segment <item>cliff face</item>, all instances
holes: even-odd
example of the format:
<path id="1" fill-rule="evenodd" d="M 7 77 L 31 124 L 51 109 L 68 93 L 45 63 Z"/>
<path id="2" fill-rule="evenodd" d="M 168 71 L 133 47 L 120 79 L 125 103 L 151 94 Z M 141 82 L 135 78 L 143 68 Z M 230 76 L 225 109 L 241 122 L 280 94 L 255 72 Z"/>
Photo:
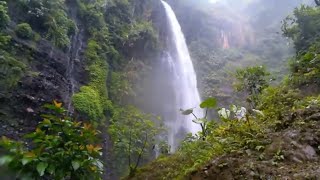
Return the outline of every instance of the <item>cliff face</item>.
<path id="1" fill-rule="evenodd" d="M 11 39 L 6 46 L 1 47 L 0 69 L 3 74 L 1 78 L 0 99 L 0 117 L 2 126 L 0 136 L 5 135 L 12 138 L 17 138 L 33 129 L 39 120 L 39 116 L 43 105 L 56 100 L 63 102 L 65 108 L 73 115 L 87 117 L 89 115 L 77 110 L 72 102 L 72 97 L 79 92 L 81 87 L 90 84 L 92 71 L 99 71 L 89 69 L 92 61 L 88 55 L 89 41 L 97 35 L 100 30 L 109 29 L 104 33 L 100 33 L 107 38 L 107 42 L 97 42 L 100 47 L 99 57 L 105 64 L 109 72 L 103 75 L 105 80 L 106 95 L 111 87 L 112 72 L 123 73 L 126 69 L 130 69 L 136 74 L 142 69 L 134 69 L 129 65 L 143 63 L 147 68 L 157 56 L 157 32 L 153 27 L 160 26 L 158 22 L 156 8 L 159 4 L 153 1 L 148 2 L 136 1 L 120 3 L 115 1 L 62 1 L 57 3 L 48 1 L 26 1 L 15 0 L 13 1 L 6 1 L 10 22 L 2 34 L 11 36 Z M 26 38 L 17 34 L 17 26 L 22 23 L 28 23 L 32 29 L 32 38 Z M 12 59 L 22 64 L 21 72 L 16 75 L 14 70 L 18 66 L 13 63 L 7 63 Z M 9 80 L 14 81 L 9 87 Z"/>
<path id="2" fill-rule="evenodd" d="M 32 129 L 37 122 L 40 113 L 41 106 L 45 103 L 51 102 L 54 99 L 62 101 L 66 104 L 70 103 L 69 82 L 67 73 L 69 69 L 68 64 L 70 59 L 68 54 L 52 46 L 52 44 L 45 40 L 41 40 L 38 42 L 34 42 L 21 39 L 13 35 L 10 45 L 14 46 L 15 56 L 20 60 L 26 62 L 27 72 L 24 72 L 21 76 L 15 87 L 13 87 L 6 91 L 2 91 L 1 96 L 1 110 L 2 114 L 1 118 L 2 120 L 1 124 L 6 127 L 2 129 L 1 135 L 15 136 L 19 134 Z M 79 84 L 85 82 L 86 77 L 83 64 L 78 62 L 77 68 L 79 79 L 78 78 Z M 24 132 L 20 132 L 22 128 Z"/>

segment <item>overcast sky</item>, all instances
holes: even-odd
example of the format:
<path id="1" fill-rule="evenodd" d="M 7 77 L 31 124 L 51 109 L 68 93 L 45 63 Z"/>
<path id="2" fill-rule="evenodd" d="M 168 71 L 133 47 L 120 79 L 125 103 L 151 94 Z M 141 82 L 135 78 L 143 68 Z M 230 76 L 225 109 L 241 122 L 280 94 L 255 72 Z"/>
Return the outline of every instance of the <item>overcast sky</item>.
<path id="1" fill-rule="evenodd" d="M 209 0 L 213 3 L 220 2 L 224 0 Z M 238 0 L 238 1 L 251 2 L 256 0 Z"/>

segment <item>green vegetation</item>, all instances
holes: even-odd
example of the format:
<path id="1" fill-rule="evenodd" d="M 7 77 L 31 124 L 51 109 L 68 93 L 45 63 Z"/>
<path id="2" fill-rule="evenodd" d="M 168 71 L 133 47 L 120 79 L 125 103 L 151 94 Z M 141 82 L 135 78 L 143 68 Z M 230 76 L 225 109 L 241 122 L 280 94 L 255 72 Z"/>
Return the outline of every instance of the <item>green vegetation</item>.
<path id="1" fill-rule="evenodd" d="M 25 64 L 9 55 L 8 53 L 4 53 L 4 55 L 2 56 L 0 56 L 0 87 L 1 85 L 0 91 L 2 91 L 11 89 L 16 86 L 19 80 L 20 80 L 27 68 Z"/>
<path id="2" fill-rule="evenodd" d="M 113 102 L 119 102 L 120 105 L 125 99 L 133 94 L 133 91 L 131 86 L 126 77 L 123 73 L 117 72 L 112 72 L 111 79 L 111 84 L 109 89 L 109 93 L 110 97 Z"/>
<path id="3" fill-rule="evenodd" d="M 0 1 L 0 22 L 1 20 L 0 29 L 0 92 L 5 92 L 11 89 L 16 86 L 18 82 L 26 71 L 27 67 L 24 63 L 14 56 L 12 54 L 10 46 L 11 46 L 11 36 L 7 35 L 4 31 L 10 20 L 10 18 L 8 15 L 8 10 L 7 3 L 3 1 Z"/>
<path id="4" fill-rule="evenodd" d="M 11 3 L 15 3 L 15 12 L 21 13 L 22 21 L 27 23 L 31 25 L 31 26 L 35 31 L 40 33 L 44 37 L 52 42 L 54 46 L 58 47 L 63 49 L 70 45 L 69 35 L 75 32 L 76 28 L 74 22 L 68 18 L 67 11 L 64 0 L 53 1 L 47 0 L 32 0 L 28 1 L 22 0 L 15 0 Z"/>
<path id="5" fill-rule="evenodd" d="M 0 48 L 4 48 L 5 44 L 6 46 L 10 40 L 10 36 L 3 34 L 3 32 L 2 32 L 7 26 L 10 20 L 10 17 L 8 15 L 8 10 L 7 3 L 3 1 L 0 1 L 0 23 L 1 21 L 0 26 Z"/>
<path id="6" fill-rule="evenodd" d="M 143 111 L 156 111 L 157 107 L 145 107 L 153 105 L 143 101 L 154 95 L 139 96 L 141 92 L 152 91 L 154 87 L 144 91 L 142 84 L 149 83 L 148 71 L 154 70 L 159 61 L 157 55 L 162 52 L 159 36 L 166 36 L 158 0 L 79 0 L 75 1 L 59 0 L 0 0 L 0 102 L 0 121 L 5 124 L 0 132 L 18 140 L 22 132 L 29 130 L 23 126 L 36 124 L 35 131 L 27 135 L 25 139 L 16 141 L 3 137 L 0 144 L 6 154 L 0 157 L 0 164 L 17 174 L 16 178 L 49 179 L 100 179 L 109 173 L 118 178 L 126 175 L 130 179 L 185 179 L 214 166 L 219 171 L 225 169 L 242 175 L 239 179 L 247 178 L 245 175 L 254 171 L 255 166 L 266 164 L 285 169 L 291 152 L 286 146 L 272 148 L 276 136 L 286 140 L 285 134 L 289 134 L 298 129 L 299 133 L 308 132 L 298 141 L 317 135 L 320 124 L 315 121 L 319 119 L 320 99 L 319 93 L 320 73 L 320 34 L 320 8 L 304 6 L 295 9 L 294 16 L 286 19 L 282 28 L 284 35 L 292 40 L 296 49 L 296 55 L 290 59 L 290 75 L 281 82 L 285 68 L 283 59 L 288 56 L 290 48 L 277 32 L 278 24 L 269 10 L 276 7 L 267 4 L 265 0 L 252 6 L 263 8 L 253 12 L 257 19 L 244 20 L 231 12 L 226 17 L 219 8 L 212 14 L 213 5 L 195 0 L 178 0 L 172 3 L 182 25 L 197 71 L 203 97 L 212 97 L 200 104 L 200 108 L 205 111 L 204 117 L 198 117 L 193 109 L 181 110 L 182 114 L 194 117 L 193 122 L 202 128 L 196 135 L 189 134 L 180 145 L 175 153 L 171 155 L 163 122 L 159 118 Z M 68 74 L 71 67 L 66 65 L 69 61 L 74 60 L 71 74 L 76 78 L 75 89 L 80 91 L 74 93 L 72 100 L 75 117 L 87 119 L 90 124 L 76 121 L 67 115 L 61 104 L 55 101 L 53 105 L 47 105 L 45 110 L 37 108 L 52 96 L 63 98 L 69 94 Z M 245 172 L 233 167 L 231 159 L 249 160 L 252 165 Z M 47 113 L 39 123 L 35 117 L 42 112 Z M 270 76 L 279 78 L 277 84 L 269 82 Z M 263 18 L 266 14 L 271 27 L 264 25 Z M 314 140 L 311 148 L 320 147 L 319 141 Z M 236 84 L 236 94 L 232 89 L 232 84 Z M 251 176 L 255 178 L 265 179 L 263 176 Z M 70 42 L 73 36 L 77 42 Z M 48 95 L 48 89 L 55 92 Z M 166 91 L 165 87 L 156 91 Z M 5 123 L 11 118 L 13 123 Z M 154 161 L 156 154 L 161 156 Z M 37 35 L 45 39 L 40 41 Z M 245 97 L 249 105 L 245 105 Z M 160 22 L 154 22 L 159 17 Z M 271 70 L 270 74 L 265 67 Z"/>
<path id="7" fill-rule="evenodd" d="M 281 123 L 291 111 L 296 101 L 302 99 L 302 96 L 298 90 L 291 87 L 284 86 L 280 86 L 278 87 L 271 87 L 267 88 L 259 98 L 259 106 L 258 104 L 259 109 L 263 111 L 265 113 L 265 117 L 266 121 L 271 122 L 275 124 Z"/>
<path id="8" fill-rule="evenodd" d="M 128 98 L 131 98 L 133 94 L 132 85 L 129 81 L 125 69 L 132 57 L 127 57 L 130 54 L 129 49 L 137 43 L 147 49 L 150 42 L 155 43 L 156 36 L 152 24 L 144 18 L 138 19 L 130 13 L 141 3 L 125 1 L 115 1 L 109 4 L 105 4 L 105 1 L 97 1 L 93 2 L 84 0 L 77 0 L 80 19 L 86 26 L 85 31 L 89 34 L 89 38 L 84 56 L 89 79 L 87 85 L 81 87 L 80 91 L 73 96 L 73 104 L 76 110 L 82 114 L 97 122 L 103 132 L 109 134 L 113 147 L 110 159 L 114 159 L 110 167 L 116 176 L 134 175 L 138 167 L 152 158 L 152 146 L 154 146 L 156 137 L 160 132 L 159 124 L 153 116 L 145 114 L 135 107 L 124 107 Z M 107 121 L 111 124 L 107 127 L 103 124 Z M 153 48 L 154 46 L 148 47 Z"/>
<path id="9" fill-rule="evenodd" d="M 104 119 L 106 110 L 112 105 L 108 99 L 107 83 L 108 70 L 108 66 L 102 55 L 103 53 L 101 46 L 99 46 L 97 41 L 91 39 L 89 41 L 87 49 L 85 53 L 86 60 L 88 65 L 89 77 L 90 81 L 88 84 L 88 86 L 82 87 L 80 92 L 74 95 L 73 102 L 75 109 L 84 114 L 84 115 L 88 115 L 90 119 L 98 121 Z"/>
<path id="10" fill-rule="evenodd" d="M 76 108 L 79 112 L 84 114 L 88 116 L 90 120 L 96 120 L 94 121 L 101 120 L 101 117 L 102 119 L 104 115 L 103 113 L 104 111 L 102 103 L 100 100 L 100 97 L 97 91 L 89 86 L 84 86 L 82 87 L 81 88 L 79 93 L 78 93 L 73 96 L 73 103 Z"/>
<path id="11" fill-rule="evenodd" d="M 103 5 L 105 2 L 100 0 L 93 2 L 92 2 L 85 0 L 77 0 L 77 3 L 79 7 L 80 15 L 81 18 L 88 28 L 88 32 L 89 30 L 90 34 L 94 34 L 97 30 L 101 30 L 105 25 L 103 10 Z"/>
<path id="12" fill-rule="evenodd" d="M 295 57 L 291 61 L 290 65 L 291 69 L 291 83 L 298 86 L 300 85 L 317 84 L 320 82 L 320 77 L 319 56 L 319 43 L 320 39 L 319 30 L 320 21 L 319 19 L 320 15 L 320 11 L 319 7 L 311 7 L 302 5 L 300 8 L 296 8 L 294 12 L 294 17 L 289 17 L 284 21 L 282 29 L 285 36 L 292 39 L 294 43 L 297 52 Z"/>
<path id="13" fill-rule="evenodd" d="M 318 7 L 312 7 L 304 5 L 300 7 L 295 9 L 294 12 L 294 17 L 289 16 L 285 20 L 282 27 L 283 32 L 285 36 L 290 38 L 294 41 L 295 47 L 298 53 L 301 51 L 307 51 L 310 46 L 314 44 L 318 44 L 320 36 L 318 32 L 320 31 L 319 24 L 320 26 L 320 21 L 318 17 L 320 16 L 320 12 Z"/>
<path id="14" fill-rule="evenodd" d="M 237 70 L 236 75 L 237 81 L 238 79 L 238 84 L 236 84 L 236 87 L 237 91 L 242 91 L 248 94 L 247 101 L 250 104 L 251 108 L 256 108 L 258 101 L 258 97 L 262 92 L 263 90 L 269 86 L 268 79 L 267 79 L 270 74 L 270 73 L 266 71 L 265 67 L 261 66 L 258 66 L 254 67 L 248 67 L 244 69 L 241 69 Z"/>
<path id="15" fill-rule="evenodd" d="M 7 3 L 4 1 L 0 1 L 0 30 L 4 29 L 4 27 L 5 29 L 10 20 L 10 17 L 8 15 L 8 10 Z"/>
<path id="16" fill-rule="evenodd" d="M 14 141 L 4 137 L 0 140 L 0 145 L 7 150 L 7 154 L 0 158 L 0 165 L 6 165 L 17 174 L 16 178 L 22 178 L 41 179 L 41 177 L 46 177 L 52 179 L 61 179 L 65 178 L 70 179 L 99 179 L 103 169 L 103 165 L 99 158 L 101 155 L 101 147 L 95 143 L 98 141 L 96 136 L 99 132 L 92 127 L 92 125 L 76 121 L 69 117 L 65 116 L 65 110 L 61 107 L 62 103 L 54 101 L 54 105 L 46 105 L 45 107 L 53 112 L 52 113 L 42 115 L 43 121 L 39 123 L 35 131 L 25 136 L 27 139 L 23 142 Z"/>
<path id="17" fill-rule="evenodd" d="M 236 89 L 246 93 L 250 108 L 232 105 L 228 108 L 222 108 L 218 110 L 219 120 L 212 126 L 208 126 L 205 140 L 189 134 L 176 153 L 168 156 L 162 156 L 148 165 L 140 169 L 134 179 L 163 179 L 214 178 L 219 177 L 227 179 L 242 179 L 250 177 L 254 177 L 263 179 L 270 176 L 267 166 L 260 165 L 266 163 L 276 167 L 269 171 L 273 173 L 275 168 L 289 166 L 290 171 L 298 171 L 291 164 L 290 158 L 295 157 L 291 142 L 277 139 L 289 138 L 289 134 L 293 132 L 314 132 L 318 130 L 319 108 L 319 69 L 318 64 L 319 34 L 320 30 L 317 25 L 319 20 L 319 7 L 312 7 L 302 6 L 294 11 L 295 18 L 284 20 L 283 30 L 285 35 L 294 41 L 297 52 L 290 62 L 291 69 L 290 76 L 286 78 L 277 86 L 269 86 L 270 75 L 263 66 L 247 67 L 236 72 L 237 83 Z M 204 120 L 195 117 L 194 123 L 203 124 Z M 317 96 L 312 96 L 303 92 L 308 92 L 308 88 L 313 88 L 312 92 Z M 183 114 L 189 115 L 193 113 L 192 109 L 183 111 Z M 289 175 L 288 171 L 277 171 L 276 174 Z M 317 175 L 313 176 L 304 171 L 303 177 L 317 177 Z M 201 53 L 205 56 L 206 52 L 196 51 Z M 305 142 L 299 138 L 298 143 Z M 318 162 L 311 161 L 315 166 Z M 289 21 L 293 21 L 292 25 Z"/>
<path id="18" fill-rule="evenodd" d="M 220 116 L 224 119 L 220 124 L 216 124 L 214 119 L 210 121 L 210 125 L 206 129 L 206 139 L 194 137 L 195 136 L 190 135 L 183 141 L 179 149 L 175 154 L 167 156 L 163 156 L 159 158 L 154 162 L 147 166 L 142 168 L 138 171 L 140 173 L 132 179 L 142 179 L 147 177 L 157 179 L 182 179 L 208 162 L 214 157 L 224 154 L 229 153 L 243 149 L 248 149 L 255 150 L 264 144 L 262 140 L 264 130 L 266 126 L 262 121 L 249 114 L 246 116 L 253 120 L 249 121 L 249 120 L 238 119 L 236 114 L 232 114 L 227 118 Z M 202 104 L 213 101 L 209 99 Z M 156 168 L 156 171 L 152 170 Z"/>
<path id="19" fill-rule="evenodd" d="M 22 24 L 18 24 L 15 30 L 15 34 L 16 33 L 18 37 L 25 39 L 31 39 L 33 35 L 32 29 L 30 25 L 27 23 L 20 23 Z"/>
<path id="20" fill-rule="evenodd" d="M 208 134 L 209 134 L 210 127 L 214 126 L 215 122 L 213 121 L 209 121 L 207 115 L 208 117 L 208 111 L 211 109 L 216 108 L 217 104 L 217 100 L 213 98 L 210 98 L 200 104 L 200 108 L 205 109 L 205 113 L 204 117 L 197 117 L 197 115 L 193 113 L 193 109 L 183 110 L 181 110 L 183 115 L 190 115 L 192 114 L 195 119 L 194 118 L 193 122 L 200 125 L 201 127 L 201 131 L 198 135 L 200 139 L 204 140 L 206 139 Z"/>
<path id="21" fill-rule="evenodd" d="M 115 166 L 119 174 L 124 175 L 134 176 L 136 172 L 139 165 L 141 165 L 144 160 L 149 158 L 152 152 L 152 148 L 156 142 L 155 142 L 157 135 L 161 133 L 162 129 L 160 121 L 158 123 L 156 118 L 150 115 L 142 113 L 135 107 L 130 106 L 125 108 L 117 108 L 114 112 L 109 129 L 110 134 L 114 143 L 114 147 L 113 151 L 115 154 Z"/>

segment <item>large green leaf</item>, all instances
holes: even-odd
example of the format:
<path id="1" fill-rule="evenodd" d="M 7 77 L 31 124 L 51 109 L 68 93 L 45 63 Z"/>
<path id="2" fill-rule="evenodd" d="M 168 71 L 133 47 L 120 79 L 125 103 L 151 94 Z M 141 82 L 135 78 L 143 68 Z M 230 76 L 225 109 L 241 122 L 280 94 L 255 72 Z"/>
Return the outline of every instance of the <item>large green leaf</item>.
<path id="1" fill-rule="evenodd" d="M 208 121 L 206 120 L 208 119 L 201 118 L 203 119 L 197 119 L 191 120 L 195 123 L 198 124 L 202 124 Z"/>
<path id="2" fill-rule="evenodd" d="M 45 171 L 48 166 L 48 163 L 44 162 L 40 162 L 37 166 L 36 168 L 40 176 L 43 176 Z"/>
<path id="3" fill-rule="evenodd" d="M 25 165 L 32 161 L 33 159 L 34 158 L 27 157 L 23 157 L 21 161 L 23 165 Z"/>
<path id="4" fill-rule="evenodd" d="M 4 165 L 9 163 L 14 159 L 12 158 L 14 157 L 10 156 L 6 155 L 8 156 L 2 156 L 0 159 L 0 165 Z"/>
<path id="5" fill-rule="evenodd" d="M 214 98 L 208 98 L 208 99 L 201 103 L 200 106 L 202 108 L 215 108 L 217 104 L 217 100 Z"/>
<path id="6" fill-rule="evenodd" d="M 189 109 L 185 110 L 180 109 L 181 113 L 184 115 L 189 115 L 193 113 L 193 109 Z"/>
<path id="7" fill-rule="evenodd" d="M 74 161 L 72 161 L 72 166 L 75 171 L 78 169 L 79 169 L 80 165 L 80 162 L 76 160 Z"/>

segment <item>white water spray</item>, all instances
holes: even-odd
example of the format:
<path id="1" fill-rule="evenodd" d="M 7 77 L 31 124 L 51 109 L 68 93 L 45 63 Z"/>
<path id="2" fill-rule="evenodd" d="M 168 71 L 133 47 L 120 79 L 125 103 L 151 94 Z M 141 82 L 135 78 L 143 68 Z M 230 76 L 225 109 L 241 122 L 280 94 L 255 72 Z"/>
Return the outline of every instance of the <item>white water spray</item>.
<path id="1" fill-rule="evenodd" d="M 193 133 L 197 133 L 200 129 L 199 125 L 192 122 L 192 120 L 195 118 L 191 116 L 183 116 L 179 110 L 180 108 L 186 110 L 184 109 L 195 108 L 194 113 L 199 117 L 203 117 L 203 111 L 199 109 L 200 100 L 200 96 L 197 87 L 197 80 L 195 71 L 192 62 L 185 39 L 183 32 L 174 12 L 168 3 L 161 1 L 165 9 L 167 19 L 169 24 L 171 38 L 172 49 L 170 49 L 165 57 L 163 57 L 164 62 L 170 69 L 175 96 L 174 105 L 176 108 L 174 117 L 171 116 L 172 119 L 167 119 L 166 121 L 169 128 L 169 136 L 168 140 L 171 147 L 171 151 L 175 151 L 179 143 L 179 135 L 181 131 L 185 131 Z"/>

